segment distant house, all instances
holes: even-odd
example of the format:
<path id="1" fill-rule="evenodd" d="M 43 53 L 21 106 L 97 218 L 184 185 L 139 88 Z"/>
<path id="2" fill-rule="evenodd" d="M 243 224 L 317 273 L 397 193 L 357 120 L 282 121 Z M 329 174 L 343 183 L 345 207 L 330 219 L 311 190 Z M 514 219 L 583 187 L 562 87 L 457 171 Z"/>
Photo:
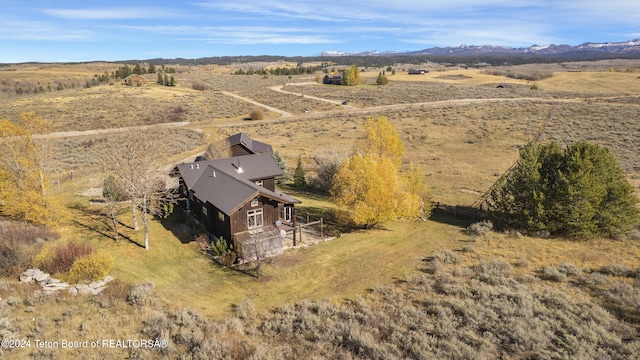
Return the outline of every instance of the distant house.
<path id="1" fill-rule="evenodd" d="M 126 85 L 140 87 L 145 85 L 145 79 L 137 74 L 133 74 L 126 77 L 122 80 L 122 83 Z"/>
<path id="2" fill-rule="evenodd" d="M 408 74 L 425 74 L 429 72 L 427 69 L 410 69 L 408 72 Z"/>
<path id="3" fill-rule="evenodd" d="M 275 189 L 275 177 L 282 175 L 282 171 L 269 152 L 263 153 L 238 156 L 214 160 L 180 164 L 176 167 L 179 178 L 180 192 L 185 208 L 195 220 L 203 224 L 208 232 L 217 238 L 221 237 L 228 241 L 241 258 L 248 259 L 255 258 L 256 251 L 260 251 L 260 256 L 272 256 L 282 254 L 282 233 L 294 226 L 295 216 L 294 205 L 300 201 Z"/>
<path id="4" fill-rule="evenodd" d="M 343 85 L 344 83 L 344 79 L 343 74 L 332 74 L 330 75 L 328 74 L 324 76 L 323 80 L 323 84 L 339 85 Z"/>

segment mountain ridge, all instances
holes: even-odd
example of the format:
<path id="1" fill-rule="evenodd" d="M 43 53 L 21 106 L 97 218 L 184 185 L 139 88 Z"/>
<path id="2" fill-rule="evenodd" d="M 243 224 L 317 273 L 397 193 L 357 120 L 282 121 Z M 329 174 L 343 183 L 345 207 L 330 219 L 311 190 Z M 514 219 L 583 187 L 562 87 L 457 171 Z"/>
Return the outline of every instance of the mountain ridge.
<path id="1" fill-rule="evenodd" d="M 535 44 L 529 47 L 523 48 L 518 48 L 488 45 L 461 45 L 457 47 L 436 47 L 413 51 L 404 52 L 386 51 L 377 51 L 353 52 L 325 51 L 319 54 L 319 56 L 381 56 L 404 55 L 460 55 L 458 56 L 473 55 L 508 54 L 519 55 L 560 55 L 569 53 L 584 52 L 596 52 L 612 54 L 640 54 L 640 38 L 622 42 L 610 42 L 600 43 L 588 42 L 575 46 L 564 44 L 557 45 L 553 44 L 543 46 Z"/>

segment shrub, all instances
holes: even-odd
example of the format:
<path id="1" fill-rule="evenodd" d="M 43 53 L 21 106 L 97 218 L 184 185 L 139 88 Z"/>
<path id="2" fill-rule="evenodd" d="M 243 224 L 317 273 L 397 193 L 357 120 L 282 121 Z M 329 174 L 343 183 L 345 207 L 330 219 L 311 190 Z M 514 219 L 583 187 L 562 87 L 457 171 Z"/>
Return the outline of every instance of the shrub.
<path id="1" fill-rule="evenodd" d="M 193 84 L 192 85 L 192 89 L 200 91 L 204 91 L 209 89 L 209 86 L 206 84 L 198 82 L 197 82 Z"/>
<path id="2" fill-rule="evenodd" d="M 219 263 L 224 266 L 230 266 L 234 264 L 237 258 L 236 252 L 228 248 L 228 245 L 226 241 L 222 236 L 217 241 L 213 241 L 210 248 L 213 255 L 216 256 Z"/>
<path id="3" fill-rule="evenodd" d="M 77 283 L 86 280 L 92 281 L 105 278 L 108 274 L 112 266 L 114 259 L 112 256 L 102 252 L 94 252 L 94 253 L 81 257 L 75 260 L 65 277 L 68 282 L 73 283 Z"/>
<path id="4" fill-rule="evenodd" d="M 458 256 L 454 253 L 448 250 L 445 250 L 441 252 L 436 252 L 433 257 L 444 264 L 455 264 L 459 262 L 459 260 Z"/>
<path id="5" fill-rule="evenodd" d="M 560 271 L 559 271 L 557 267 L 545 267 L 542 271 L 541 278 L 545 280 L 548 280 L 558 282 L 563 282 L 567 280 L 567 276 Z"/>
<path id="6" fill-rule="evenodd" d="M 631 273 L 631 269 L 623 265 L 611 264 L 606 264 L 601 267 L 598 271 L 603 274 L 608 275 L 615 276 L 619 276 L 623 277 L 627 276 Z"/>
<path id="7" fill-rule="evenodd" d="M 34 257 L 40 252 L 43 242 L 57 239 L 59 234 L 44 226 L 35 226 L 23 223 L 4 221 L 0 221 L 0 276 L 10 276 L 19 274 L 26 268 L 30 266 Z"/>
<path id="8" fill-rule="evenodd" d="M 254 108 L 249 114 L 250 119 L 253 120 L 260 120 L 264 119 L 264 113 L 262 109 L 260 108 Z"/>
<path id="9" fill-rule="evenodd" d="M 151 298 L 154 292 L 154 286 L 152 282 L 148 282 L 140 284 L 135 284 L 131 286 L 130 291 L 126 299 L 128 303 L 132 305 L 136 305 L 140 306 L 146 304 Z"/>
<path id="10" fill-rule="evenodd" d="M 198 245 L 201 250 L 207 252 L 212 249 L 209 243 L 209 237 L 208 235 L 204 233 L 199 233 L 194 239 L 194 240 Z"/>
<path id="11" fill-rule="evenodd" d="M 116 278 L 110 282 L 106 288 L 101 292 L 99 296 L 94 298 L 94 300 L 99 306 L 103 308 L 107 308 L 112 307 L 119 303 L 124 303 L 131 291 L 131 285 L 121 280 Z"/>
<path id="12" fill-rule="evenodd" d="M 64 274 L 70 269 L 76 260 L 84 256 L 92 254 L 95 250 L 92 246 L 86 243 L 80 243 L 71 241 L 55 244 L 49 243 L 45 245 L 40 253 L 35 257 L 33 264 L 36 267 L 50 274 Z"/>
<path id="13" fill-rule="evenodd" d="M 489 220 L 482 220 L 484 221 L 474 223 L 470 225 L 466 228 L 470 234 L 474 236 L 482 236 L 490 232 L 493 228 L 493 223 Z"/>

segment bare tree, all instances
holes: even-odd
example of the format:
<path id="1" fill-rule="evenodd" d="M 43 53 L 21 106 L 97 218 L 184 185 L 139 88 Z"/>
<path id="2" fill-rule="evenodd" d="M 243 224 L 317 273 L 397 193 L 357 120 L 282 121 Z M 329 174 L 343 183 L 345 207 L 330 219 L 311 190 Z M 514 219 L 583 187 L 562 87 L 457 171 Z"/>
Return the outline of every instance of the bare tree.
<path id="1" fill-rule="evenodd" d="M 130 199 L 133 226 L 135 230 L 139 230 L 137 213 L 139 210 L 143 225 L 145 250 L 149 248 L 149 215 L 162 215 L 171 210 L 175 200 L 170 190 L 166 185 L 166 176 L 163 172 L 162 153 L 163 144 L 147 134 L 140 132 L 133 132 L 125 135 L 111 155 L 111 160 L 115 167 L 116 177 Z"/>

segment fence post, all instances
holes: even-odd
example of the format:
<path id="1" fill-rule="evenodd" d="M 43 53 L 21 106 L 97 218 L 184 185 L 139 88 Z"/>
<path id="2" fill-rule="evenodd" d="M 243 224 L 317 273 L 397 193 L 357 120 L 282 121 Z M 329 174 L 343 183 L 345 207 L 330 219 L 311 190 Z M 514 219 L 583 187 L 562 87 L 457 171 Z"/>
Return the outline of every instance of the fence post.
<path id="1" fill-rule="evenodd" d="M 293 220 L 293 245 L 295 248 L 297 243 L 296 240 L 296 216 L 294 213 Z"/>
<path id="2" fill-rule="evenodd" d="M 298 224 L 300 235 L 300 242 L 302 243 L 303 240 L 302 235 L 302 229 L 301 224 Z"/>
<path id="3" fill-rule="evenodd" d="M 324 241 L 323 224 L 323 218 L 320 218 L 320 225 L 321 237 L 321 241 Z"/>

